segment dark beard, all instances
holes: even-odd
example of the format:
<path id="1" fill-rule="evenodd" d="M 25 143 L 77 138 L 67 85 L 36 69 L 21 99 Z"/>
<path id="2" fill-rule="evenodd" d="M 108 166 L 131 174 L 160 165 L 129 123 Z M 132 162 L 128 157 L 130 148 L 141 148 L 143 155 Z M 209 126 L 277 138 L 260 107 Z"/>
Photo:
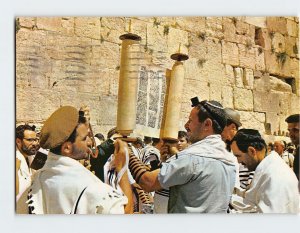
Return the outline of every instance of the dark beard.
<path id="1" fill-rule="evenodd" d="M 22 145 L 22 148 L 21 148 L 24 153 L 28 155 L 35 155 L 37 151 L 37 147 L 36 146 L 32 146 L 31 149 L 30 149 L 24 145 Z"/>

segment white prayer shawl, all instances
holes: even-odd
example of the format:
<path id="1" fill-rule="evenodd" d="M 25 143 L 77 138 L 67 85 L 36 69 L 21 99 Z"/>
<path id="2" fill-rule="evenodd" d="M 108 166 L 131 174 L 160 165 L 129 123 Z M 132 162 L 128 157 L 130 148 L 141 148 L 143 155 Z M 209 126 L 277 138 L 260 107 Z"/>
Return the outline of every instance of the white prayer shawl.
<path id="1" fill-rule="evenodd" d="M 88 170 L 82 166 L 79 162 L 71 158 L 54 154 L 50 152 L 47 160 L 43 168 L 36 173 L 33 177 L 33 183 L 29 190 L 29 200 L 27 201 L 29 209 L 29 212 L 36 214 L 69 214 L 73 213 L 80 214 L 124 214 L 124 205 L 126 205 L 128 201 L 126 196 L 108 185 L 104 183 Z"/>
<path id="2" fill-rule="evenodd" d="M 27 163 L 25 158 L 17 148 L 16 153 L 16 157 L 19 161 L 20 159 L 20 169 L 16 172 L 18 173 L 19 185 L 19 192 L 16 197 L 16 200 L 18 200 L 22 194 L 31 184 L 32 169 L 28 167 Z M 30 156 L 27 158 L 32 160 L 34 156 Z"/>
<path id="3" fill-rule="evenodd" d="M 221 139 L 221 135 L 217 134 L 213 135 L 208 136 L 202 140 L 195 143 L 178 153 L 179 157 L 181 153 L 195 155 L 201 154 L 201 157 L 205 157 L 219 160 L 226 164 L 233 165 L 237 166 L 236 165 L 236 159 L 234 155 L 226 150 L 226 148 L 225 144 Z M 201 145 L 201 147 L 198 146 Z"/>
<path id="4" fill-rule="evenodd" d="M 248 190 L 246 190 L 244 199 L 236 195 L 233 198 L 232 204 L 237 211 L 238 212 L 248 212 L 271 213 L 298 213 L 299 204 L 298 189 L 298 181 L 294 173 L 275 151 L 273 151 L 266 157 L 265 157 L 257 167 L 252 181 Z"/>

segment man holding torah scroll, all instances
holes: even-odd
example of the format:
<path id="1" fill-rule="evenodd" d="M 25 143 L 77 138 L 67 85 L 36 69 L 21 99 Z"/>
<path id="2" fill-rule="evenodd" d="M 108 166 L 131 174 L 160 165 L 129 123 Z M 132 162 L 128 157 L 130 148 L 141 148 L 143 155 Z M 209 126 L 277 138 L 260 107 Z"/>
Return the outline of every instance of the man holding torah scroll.
<path id="1" fill-rule="evenodd" d="M 127 174 L 128 152 L 127 144 L 118 139 L 114 142 L 115 148 L 115 154 L 119 154 L 124 153 L 124 156 L 118 156 L 118 166 L 114 166 L 118 172 L 119 183 L 123 193 L 116 190 L 104 183 L 82 165 L 79 160 L 86 159 L 91 151 L 92 140 L 89 137 L 89 128 L 85 117 L 79 114 L 79 112 L 76 108 L 69 106 L 63 106 L 54 112 L 46 121 L 41 131 L 40 144 L 42 148 L 50 150 L 47 160 L 43 168 L 38 171 L 32 180 L 32 184 L 29 189 L 24 198 L 20 198 L 17 204 L 17 213 L 23 213 L 27 206 L 29 213 L 36 214 L 115 214 L 132 213 L 132 193 Z"/>
<path id="2" fill-rule="evenodd" d="M 226 119 L 224 110 L 221 104 L 215 101 L 203 101 L 199 102 L 197 98 L 192 98 L 192 108 L 189 119 L 185 125 L 190 140 L 192 144 L 187 148 L 177 153 L 175 158 L 167 163 L 163 163 L 161 168 L 150 172 L 139 160 L 131 156 L 129 162 L 129 168 L 134 178 L 143 189 L 148 192 L 161 189 L 170 189 L 170 196 L 168 206 L 168 213 L 226 213 L 234 187 L 236 170 L 233 158 L 225 148 L 225 145 L 221 138 L 221 133 L 226 124 Z M 170 151 L 175 151 L 176 143 L 169 145 Z"/>

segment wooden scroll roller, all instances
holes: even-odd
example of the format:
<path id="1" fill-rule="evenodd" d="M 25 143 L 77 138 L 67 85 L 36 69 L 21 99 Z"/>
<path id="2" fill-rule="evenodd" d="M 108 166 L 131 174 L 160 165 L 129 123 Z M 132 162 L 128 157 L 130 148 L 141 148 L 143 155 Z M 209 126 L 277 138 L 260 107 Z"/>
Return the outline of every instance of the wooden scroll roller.
<path id="1" fill-rule="evenodd" d="M 167 70 L 166 75 L 166 79 L 167 87 L 165 101 L 164 106 L 164 110 L 160 136 L 164 141 L 177 141 L 179 126 L 180 115 L 181 107 L 181 101 L 182 93 L 184 82 L 184 66 L 182 61 L 187 60 L 188 56 L 179 52 L 171 55 L 171 59 L 175 60 L 174 64 L 171 71 Z"/>
<path id="2" fill-rule="evenodd" d="M 118 96 L 117 117 L 117 122 L 116 131 L 125 136 L 129 136 L 133 131 L 136 125 L 136 115 L 137 97 L 138 75 L 138 70 L 139 66 L 138 64 L 139 60 L 137 58 L 138 52 L 137 50 L 141 37 L 131 33 L 130 33 L 119 36 L 122 41 L 121 56 L 120 70 L 119 83 Z"/>

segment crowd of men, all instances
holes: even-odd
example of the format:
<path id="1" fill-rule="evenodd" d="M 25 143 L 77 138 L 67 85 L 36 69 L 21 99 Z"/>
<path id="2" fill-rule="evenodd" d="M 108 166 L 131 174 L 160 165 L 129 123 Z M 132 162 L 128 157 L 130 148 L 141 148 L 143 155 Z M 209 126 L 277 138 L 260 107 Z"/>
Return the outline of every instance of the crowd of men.
<path id="1" fill-rule="evenodd" d="M 125 138 L 113 127 L 107 134 L 107 139 L 101 134 L 92 135 L 89 119 L 82 111 L 70 106 L 60 107 L 47 119 L 38 135 L 33 125 L 19 125 L 16 130 L 16 213 L 47 214 L 102 214 L 145 213 L 300 213 L 299 200 L 299 114 L 290 115 L 286 119 L 291 144 L 278 140 L 272 142 L 273 149 L 270 149 L 258 130 L 242 128 L 239 113 L 233 109 L 225 108 L 217 101 L 201 101 L 193 97 L 191 111 L 185 126 L 185 131 L 179 131 L 177 140 L 168 140 L 148 137 L 131 139 Z"/>

